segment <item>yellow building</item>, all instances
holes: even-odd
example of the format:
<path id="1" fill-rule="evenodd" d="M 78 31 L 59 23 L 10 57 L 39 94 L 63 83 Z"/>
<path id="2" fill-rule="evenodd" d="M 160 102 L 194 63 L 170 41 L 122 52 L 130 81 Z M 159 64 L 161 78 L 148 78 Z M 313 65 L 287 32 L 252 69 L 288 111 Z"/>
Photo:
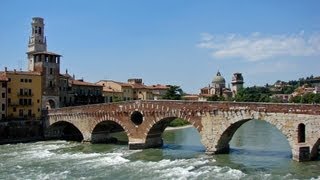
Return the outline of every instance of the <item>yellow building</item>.
<path id="1" fill-rule="evenodd" d="M 37 72 L 23 71 L 5 71 L 3 73 L 8 80 L 7 85 L 7 115 L 8 119 L 26 119 L 24 120 L 31 119 L 29 120 L 36 119 L 40 119 L 41 115 L 41 98 L 42 94 L 41 89 L 42 89 L 41 85 L 41 74 Z"/>
<path id="2" fill-rule="evenodd" d="M 133 90 L 133 99 L 136 100 L 151 100 L 155 99 L 153 97 L 152 90 L 142 82 L 142 79 L 138 79 L 134 78 L 135 79 L 128 79 L 128 84 L 130 84 Z"/>
<path id="3" fill-rule="evenodd" d="M 104 101 L 107 102 L 113 102 L 122 101 L 133 100 L 133 90 L 131 85 L 127 83 L 120 82 L 109 80 L 102 80 L 96 83 L 103 86 L 103 91 Z"/>
<path id="4" fill-rule="evenodd" d="M 128 83 L 114 81 L 110 80 L 102 80 L 96 83 L 103 86 L 103 91 L 104 101 L 107 102 L 125 101 L 134 100 L 154 100 L 161 99 L 161 98 L 166 92 L 168 88 L 167 86 L 158 84 L 157 85 L 147 86 L 142 82 L 142 79 L 137 78 L 139 79 L 128 79 Z"/>

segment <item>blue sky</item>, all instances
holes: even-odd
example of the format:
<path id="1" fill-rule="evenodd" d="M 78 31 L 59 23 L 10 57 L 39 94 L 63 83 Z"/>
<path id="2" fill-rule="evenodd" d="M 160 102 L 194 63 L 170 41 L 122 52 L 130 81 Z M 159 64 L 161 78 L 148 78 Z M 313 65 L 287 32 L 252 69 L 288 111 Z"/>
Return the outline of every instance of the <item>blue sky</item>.
<path id="1" fill-rule="evenodd" d="M 255 1 L 248 0 L 234 1 L 215 1 L 163 0 L 159 1 L 129 0 L 90 1 L 86 0 L 43 0 L 36 1 L 0 0 L 0 68 L 21 69 L 25 70 L 27 66 L 26 50 L 28 38 L 31 32 L 31 17 L 43 17 L 45 21 L 45 32 L 48 44 L 48 50 L 63 55 L 61 67 L 61 73 L 66 69 L 78 78 L 83 78 L 87 81 L 95 82 L 101 79 L 111 79 L 119 81 L 125 81 L 129 78 L 143 78 L 145 84 L 171 84 L 180 85 L 184 91 L 191 93 L 199 93 L 199 88 L 209 85 L 218 69 L 229 83 L 233 72 L 242 72 L 245 79 L 245 86 L 272 84 L 278 79 L 285 80 L 291 80 L 312 75 L 320 77 L 320 1 L 281 0 Z"/>

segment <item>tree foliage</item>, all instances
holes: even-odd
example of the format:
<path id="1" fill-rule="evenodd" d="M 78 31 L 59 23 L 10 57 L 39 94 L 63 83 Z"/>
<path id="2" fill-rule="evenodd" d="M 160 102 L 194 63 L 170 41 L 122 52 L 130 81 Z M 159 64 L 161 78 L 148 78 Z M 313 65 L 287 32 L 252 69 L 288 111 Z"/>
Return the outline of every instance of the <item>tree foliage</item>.
<path id="1" fill-rule="evenodd" d="M 190 124 L 189 122 L 184 120 L 180 118 L 178 118 L 174 119 L 174 120 L 170 122 L 168 126 L 171 127 L 175 127 L 184 126 Z"/>
<path id="2" fill-rule="evenodd" d="M 212 97 L 207 98 L 207 101 L 225 101 L 225 98 L 222 96 L 218 96 L 214 94 L 215 95 L 210 96 Z"/>
<path id="3" fill-rule="evenodd" d="M 270 96 L 273 94 L 270 92 L 269 88 L 264 87 L 260 87 L 252 86 L 254 87 L 249 87 L 240 89 L 236 95 L 234 99 L 235 101 L 242 102 L 270 102 L 271 100 Z"/>
<path id="4" fill-rule="evenodd" d="M 175 100 L 181 100 L 183 95 L 184 95 L 184 93 L 182 89 L 181 90 L 180 86 L 173 85 L 169 85 L 169 89 L 167 90 L 166 95 L 165 93 L 162 97 L 162 99 Z"/>
<path id="5" fill-rule="evenodd" d="M 307 93 L 301 96 L 296 96 L 291 98 L 290 101 L 290 102 L 297 103 L 310 103 L 308 104 L 315 103 L 320 103 L 320 94 Z"/>

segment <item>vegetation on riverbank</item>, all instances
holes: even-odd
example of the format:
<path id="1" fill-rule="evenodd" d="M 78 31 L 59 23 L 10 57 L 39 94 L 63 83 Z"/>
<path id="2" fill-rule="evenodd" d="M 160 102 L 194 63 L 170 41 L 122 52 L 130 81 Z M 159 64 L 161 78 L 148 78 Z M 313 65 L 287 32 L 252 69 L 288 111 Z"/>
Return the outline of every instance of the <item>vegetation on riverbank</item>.
<path id="1" fill-rule="evenodd" d="M 180 118 L 176 118 L 176 119 L 170 122 L 168 126 L 171 127 L 176 127 L 183 126 L 191 124 L 190 123 Z"/>

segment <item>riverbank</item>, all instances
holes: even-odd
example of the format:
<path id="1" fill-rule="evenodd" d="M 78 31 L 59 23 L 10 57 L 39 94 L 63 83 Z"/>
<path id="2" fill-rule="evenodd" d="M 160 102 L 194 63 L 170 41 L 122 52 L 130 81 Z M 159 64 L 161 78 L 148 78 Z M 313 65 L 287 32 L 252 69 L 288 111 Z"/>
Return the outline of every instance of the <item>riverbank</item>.
<path id="1" fill-rule="evenodd" d="M 7 139 L 1 139 L 0 141 L 0 145 L 7 144 L 11 144 L 24 143 L 35 142 L 39 141 L 43 141 L 46 140 L 42 137 L 28 137 L 26 138 Z"/>
<path id="2" fill-rule="evenodd" d="M 164 130 L 166 131 L 169 131 L 181 129 L 193 127 L 193 126 L 189 124 L 189 125 L 180 126 L 176 127 L 168 127 Z"/>

